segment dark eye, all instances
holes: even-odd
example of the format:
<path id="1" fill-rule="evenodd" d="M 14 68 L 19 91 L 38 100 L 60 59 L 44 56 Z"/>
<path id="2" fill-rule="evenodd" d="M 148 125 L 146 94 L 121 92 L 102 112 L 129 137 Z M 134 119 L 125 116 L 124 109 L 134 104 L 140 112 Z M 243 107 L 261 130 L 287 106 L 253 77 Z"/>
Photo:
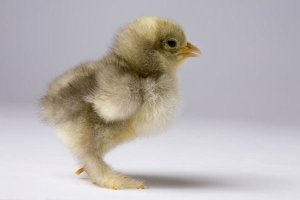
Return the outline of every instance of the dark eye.
<path id="1" fill-rule="evenodd" d="M 173 39 L 169 39 L 168 41 L 167 39 L 167 45 L 172 48 L 176 47 L 177 45 L 177 41 Z"/>

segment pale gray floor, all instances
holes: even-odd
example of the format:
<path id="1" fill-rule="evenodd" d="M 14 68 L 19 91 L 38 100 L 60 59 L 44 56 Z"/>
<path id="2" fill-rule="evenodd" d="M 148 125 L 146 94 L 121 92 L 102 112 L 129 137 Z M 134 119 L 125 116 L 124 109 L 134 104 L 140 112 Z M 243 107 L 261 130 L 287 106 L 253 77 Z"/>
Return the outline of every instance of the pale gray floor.
<path id="1" fill-rule="evenodd" d="M 108 155 L 106 160 L 118 170 L 146 181 L 147 189 L 143 190 L 131 190 L 117 191 L 100 188 L 90 183 L 84 175 L 78 177 L 73 173 L 78 167 L 77 163 L 68 150 L 58 141 L 52 129 L 39 121 L 36 109 L 31 107 L 23 108 L 12 107 L 1 107 L 0 118 L 0 199 L 11 200 L 19 200 L 49 199 L 53 200 L 68 199 L 132 199 L 228 199 L 233 200 L 258 199 L 265 200 L 300 199 L 300 131 L 296 128 L 209 120 L 182 119 L 171 127 L 166 133 L 148 138 L 143 138 L 119 147 Z"/>

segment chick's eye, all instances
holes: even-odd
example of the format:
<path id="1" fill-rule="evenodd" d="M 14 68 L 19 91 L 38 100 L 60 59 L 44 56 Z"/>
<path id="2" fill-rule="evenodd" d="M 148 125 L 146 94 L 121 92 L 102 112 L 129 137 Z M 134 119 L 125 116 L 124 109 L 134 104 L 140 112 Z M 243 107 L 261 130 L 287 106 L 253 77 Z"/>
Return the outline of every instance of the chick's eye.
<path id="1" fill-rule="evenodd" d="M 167 45 L 172 48 L 176 47 L 177 45 L 177 41 L 173 39 L 169 39 L 168 41 L 167 39 Z"/>

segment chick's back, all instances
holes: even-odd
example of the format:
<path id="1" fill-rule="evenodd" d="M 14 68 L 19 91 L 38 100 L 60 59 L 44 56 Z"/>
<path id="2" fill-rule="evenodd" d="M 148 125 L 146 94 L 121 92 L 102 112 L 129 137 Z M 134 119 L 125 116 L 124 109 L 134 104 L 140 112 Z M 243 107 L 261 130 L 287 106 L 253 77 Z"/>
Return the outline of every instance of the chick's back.
<path id="1" fill-rule="evenodd" d="M 140 89 L 140 79 L 135 73 L 127 71 L 127 64 L 114 56 L 110 55 L 99 61 L 87 63 L 70 70 L 60 76 L 51 83 L 46 94 L 41 100 L 42 114 L 47 122 L 54 124 L 60 124 L 69 121 L 73 121 L 81 117 L 93 123 L 98 123 L 116 122 L 124 120 L 132 116 L 141 104 L 142 100 Z"/>
<path id="2" fill-rule="evenodd" d="M 45 96 L 41 100 L 42 115 L 46 121 L 53 124 L 57 124 L 65 122 L 71 120 L 73 120 L 79 116 L 84 114 L 88 112 L 92 115 L 92 104 L 84 100 L 84 97 L 88 95 L 94 91 L 96 86 L 96 81 L 95 77 L 96 73 L 96 68 L 101 67 L 101 63 L 87 63 L 81 65 L 66 72 L 57 78 L 51 83 Z"/>

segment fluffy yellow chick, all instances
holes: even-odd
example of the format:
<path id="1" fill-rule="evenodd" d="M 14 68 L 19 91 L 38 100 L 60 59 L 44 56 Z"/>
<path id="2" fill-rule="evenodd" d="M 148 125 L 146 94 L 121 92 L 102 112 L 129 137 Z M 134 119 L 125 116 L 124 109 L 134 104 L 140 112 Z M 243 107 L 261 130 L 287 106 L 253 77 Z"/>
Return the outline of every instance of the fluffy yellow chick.
<path id="1" fill-rule="evenodd" d="M 177 66 L 186 58 L 200 55 L 200 50 L 187 41 L 185 34 L 180 26 L 169 20 L 156 17 L 142 17 L 127 25 L 117 36 L 110 53 L 100 60 L 80 65 L 68 71 L 60 76 L 51 83 L 46 94 L 41 100 L 41 109 L 45 120 L 54 126 L 60 139 L 74 152 L 83 166 L 77 173 L 86 172 L 92 181 L 100 186 L 114 189 L 137 188 L 144 188 L 143 182 L 125 176 L 112 170 L 102 159 L 103 155 L 117 145 L 149 132 L 162 130 L 176 115 L 179 105 L 179 100 L 176 71 Z"/>

